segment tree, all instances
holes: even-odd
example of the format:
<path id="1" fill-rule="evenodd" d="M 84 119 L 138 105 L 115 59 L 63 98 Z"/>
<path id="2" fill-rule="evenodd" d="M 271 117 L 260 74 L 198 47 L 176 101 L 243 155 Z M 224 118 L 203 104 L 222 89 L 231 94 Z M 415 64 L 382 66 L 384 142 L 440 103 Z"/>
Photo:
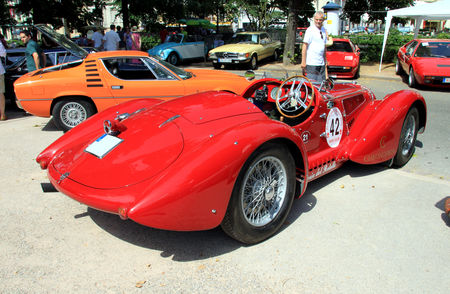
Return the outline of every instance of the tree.
<path id="1" fill-rule="evenodd" d="M 348 18 L 352 23 L 359 23 L 361 20 L 361 15 L 369 11 L 369 4 L 367 0 L 347 0 L 343 8 L 343 12 L 344 16 Z"/>
<path id="2" fill-rule="evenodd" d="M 378 20 L 384 21 L 387 11 L 388 10 L 401 8 L 413 5 L 415 0 L 347 0 L 345 4 L 343 9 L 344 15 L 349 18 L 351 22 L 357 23 L 361 22 L 360 21 L 361 14 L 368 13 L 369 17 L 369 22 L 372 22 Z"/>
<path id="3" fill-rule="evenodd" d="M 287 16 L 286 35 L 284 50 L 283 55 L 283 64 L 286 65 L 291 64 L 295 56 L 295 52 L 296 30 L 299 25 L 306 26 L 310 25 L 308 19 L 312 17 L 315 11 L 311 0 L 302 1 L 294 0 L 277 0 L 276 4 L 278 8 L 284 11 Z"/>
<path id="4" fill-rule="evenodd" d="M 2 0 L 1 2 L 0 0 L 0 23 L 3 25 L 10 25 L 15 24 L 15 21 L 11 16 L 9 12 L 10 7 L 11 8 L 8 4 L 6 0 Z"/>
<path id="5" fill-rule="evenodd" d="M 63 26 L 65 21 L 68 28 L 72 29 L 76 28 L 78 29 L 84 26 L 92 24 L 96 21 L 101 20 L 102 16 L 102 9 L 105 5 L 105 0 L 35 0 L 21 0 L 16 6 L 17 10 L 25 14 L 29 14 L 32 16 L 26 22 L 30 24 L 44 23 L 53 25 L 55 28 L 59 28 Z"/>

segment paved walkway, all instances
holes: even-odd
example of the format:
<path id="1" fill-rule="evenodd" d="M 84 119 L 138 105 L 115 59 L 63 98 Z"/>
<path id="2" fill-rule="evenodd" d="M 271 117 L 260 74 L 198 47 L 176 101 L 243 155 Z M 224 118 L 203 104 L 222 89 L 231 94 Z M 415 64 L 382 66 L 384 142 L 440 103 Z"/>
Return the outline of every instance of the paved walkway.
<path id="1" fill-rule="evenodd" d="M 381 71 L 379 71 L 379 63 L 372 63 L 368 64 L 361 64 L 360 69 L 360 77 L 365 78 L 371 78 L 386 79 L 391 80 L 393 79 L 401 81 L 401 77 L 395 74 L 395 63 L 390 63 L 382 64 Z M 300 73 L 300 65 L 292 65 L 284 66 L 281 61 L 277 63 L 273 62 L 261 64 L 255 72 L 259 75 L 261 75 L 265 72 L 269 72 L 273 71 L 277 72 L 285 72 L 289 75 L 298 74 Z M 185 66 L 181 65 L 180 67 L 191 68 L 212 68 L 211 62 L 201 62 L 189 64 Z"/>
<path id="2" fill-rule="evenodd" d="M 383 64 L 379 72 L 379 63 L 374 63 L 372 64 L 361 64 L 360 69 L 360 76 L 364 78 L 368 78 L 391 79 L 396 79 L 401 80 L 401 77 L 395 74 L 395 64 L 393 63 Z M 299 71 L 300 65 L 293 65 L 285 66 L 281 63 L 269 63 L 260 66 L 256 72 L 271 71 L 287 71 L 285 72 Z"/>

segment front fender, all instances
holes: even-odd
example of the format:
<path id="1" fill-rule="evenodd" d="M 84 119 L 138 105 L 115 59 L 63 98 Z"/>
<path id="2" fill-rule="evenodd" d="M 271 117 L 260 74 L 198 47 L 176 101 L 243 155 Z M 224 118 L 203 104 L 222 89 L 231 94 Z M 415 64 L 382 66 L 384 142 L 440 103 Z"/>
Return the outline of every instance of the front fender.
<path id="1" fill-rule="evenodd" d="M 156 228 L 183 231 L 212 229 L 221 223 L 226 212 L 235 182 L 242 167 L 251 154 L 265 143 L 277 140 L 282 144 L 292 144 L 298 149 L 298 153 L 305 159 L 306 152 L 300 137 L 290 128 L 284 124 L 266 120 L 245 123 L 229 129 L 219 134 L 205 133 L 205 138 L 201 141 L 187 141 L 183 153 L 172 166 L 150 181 L 143 185 L 144 190 L 141 198 L 129 211 L 128 216 L 135 221 L 144 225 Z M 221 120 L 214 123 L 227 123 Z M 307 170 L 307 166 L 303 166 L 303 170 Z M 188 134 L 184 138 L 191 138 Z M 230 118 L 230 123 L 234 119 Z M 308 162 L 304 160 L 299 162 Z"/>
<path id="2" fill-rule="evenodd" d="M 360 164 L 374 164 L 383 162 L 389 160 L 394 157 L 397 151 L 399 143 L 401 129 L 406 115 L 411 107 L 417 107 L 419 112 L 419 129 L 423 132 L 426 122 L 426 104 L 424 99 L 418 92 L 410 90 L 402 90 L 386 96 L 382 101 L 375 101 L 367 106 L 361 113 L 355 121 L 349 135 L 349 145 L 352 146 L 349 150 L 349 159 Z"/>
<path id="3" fill-rule="evenodd" d="M 160 57 L 163 58 L 165 61 L 168 58 L 171 53 L 175 53 L 180 59 L 182 58 L 180 54 L 176 49 L 172 48 L 167 48 L 162 51 L 162 55 L 164 55 Z"/>

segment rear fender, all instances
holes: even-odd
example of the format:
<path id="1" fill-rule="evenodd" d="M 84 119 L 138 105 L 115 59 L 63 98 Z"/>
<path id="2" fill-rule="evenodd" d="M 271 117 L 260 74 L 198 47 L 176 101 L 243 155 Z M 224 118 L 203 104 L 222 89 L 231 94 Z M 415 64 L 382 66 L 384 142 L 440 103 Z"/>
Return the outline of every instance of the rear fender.
<path id="1" fill-rule="evenodd" d="M 45 170 L 55 154 L 67 145 L 73 144 L 85 138 L 92 138 L 104 132 L 103 127 L 103 123 L 106 119 L 113 121 L 117 116 L 119 114 L 127 112 L 132 113 L 139 109 L 145 108 L 148 109 L 154 105 L 160 103 L 162 100 L 154 99 L 143 99 L 139 100 L 133 100 L 119 105 L 113 106 L 104 111 L 103 111 L 92 116 L 80 124 L 70 130 L 50 145 L 37 156 L 36 160 L 41 166 Z"/>
<path id="2" fill-rule="evenodd" d="M 283 124 L 275 124 L 269 121 L 253 121 L 229 129 L 219 134 L 210 134 L 201 142 L 186 142 L 185 151 L 172 166 L 146 184 L 141 196 L 129 211 L 128 217 L 137 222 L 155 228 L 175 230 L 204 230 L 213 228 L 219 225 L 222 221 L 227 209 L 234 185 L 241 169 L 251 154 L 261 146 L 269 142 L 276 142 L 287 145 L 290 149 L 296 149 L 297 154 L 292 155 L 301 166 L 306 171 L 305 161 L 306 152 L 300 137 L 290 128 Z M 187 133 L 185 138 L 190 138 Z"/>
<path id="3" fill-rule="evenodd" d="M 383 162 L 392 159 L 397 152 L 401 130 L 406 114 L 412 106 L 417 107 L 419 114 L 419 131 L 424 132 L 426 121 L 426 104 L 424 99 L 418 92 L 410 90 L 402 90 L 386 96 L 382 101 L 375 101 L 364 109 L 353 124 L 349 138 L 349 159 L 360 164 L 374 164 Z"/>

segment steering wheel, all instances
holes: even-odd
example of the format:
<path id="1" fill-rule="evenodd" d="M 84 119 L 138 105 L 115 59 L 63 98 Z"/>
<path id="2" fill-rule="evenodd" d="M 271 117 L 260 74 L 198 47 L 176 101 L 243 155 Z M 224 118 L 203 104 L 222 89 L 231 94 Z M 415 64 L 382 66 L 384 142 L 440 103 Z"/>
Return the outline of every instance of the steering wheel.
<path id="1" fill-rule="evenodd" d="M 314 96 L 314 91 L 311 84 L 310 80 L 306 77 L 302 75 L 297 75 L 288 78 L 281 84 L 277 92 L 276 97 L 276 105 L 279 112 L 284 116 L 290 118 L 294 118 L 298 117 L 305 112 L 311 107 Z M 285 93 L 282 97 L 283 89 L 287 89 Z"/>

